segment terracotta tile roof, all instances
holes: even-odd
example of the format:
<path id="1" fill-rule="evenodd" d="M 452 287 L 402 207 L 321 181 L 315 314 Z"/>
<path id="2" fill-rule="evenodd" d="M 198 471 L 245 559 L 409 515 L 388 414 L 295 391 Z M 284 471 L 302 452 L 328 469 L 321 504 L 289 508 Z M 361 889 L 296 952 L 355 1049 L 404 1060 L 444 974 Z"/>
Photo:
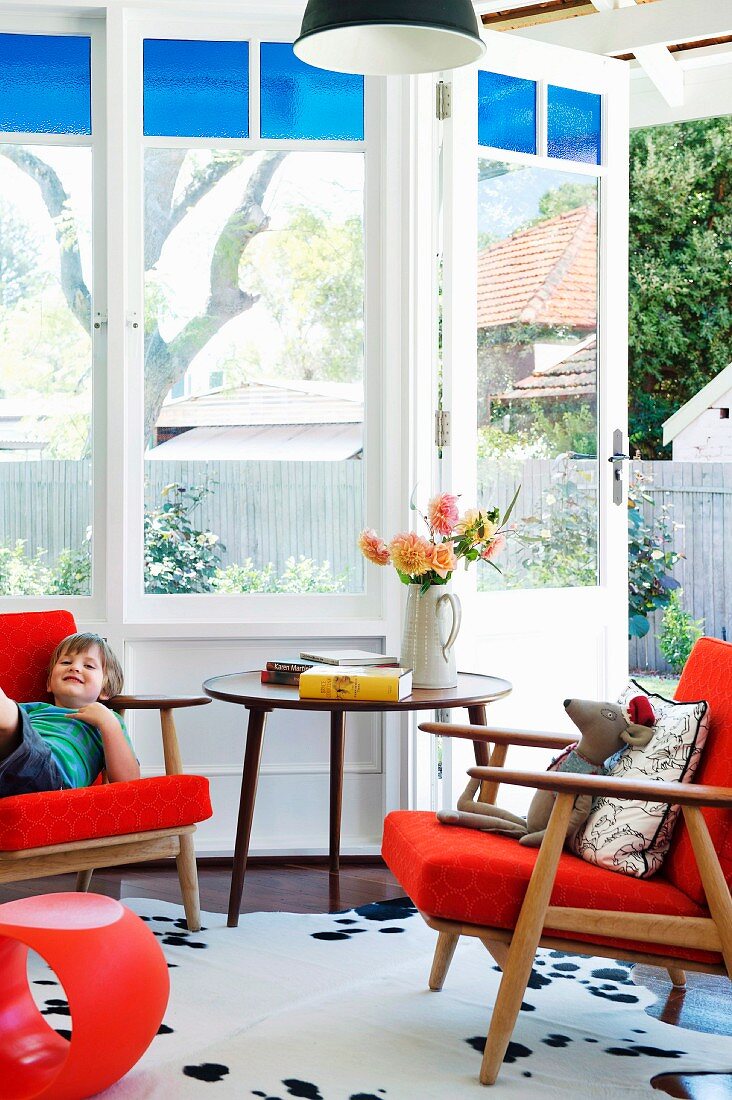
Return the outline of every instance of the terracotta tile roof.
<path id="1" fill-rule="evenodd" d="M 493 397 L 492 400 L 521 400 L 557 397 L 566 398 L 588 396 L 594 396 L 596 391 L 596 362 L 597 350 L 596 337 L 593 335 L 563 361 L 548 369 L 541 371 L 536 371 L 517 382 L 511 390 Z"/>
<path id="2" fill-rule="evenodd" d="M 513 323 L 532 323 L 590 331 L 595 329 L 597 322 L 597 212 L 595 206 L 582 206 L 524 230 L 483 250 L 478 257 L 478 329 L 485 329 Z"/>

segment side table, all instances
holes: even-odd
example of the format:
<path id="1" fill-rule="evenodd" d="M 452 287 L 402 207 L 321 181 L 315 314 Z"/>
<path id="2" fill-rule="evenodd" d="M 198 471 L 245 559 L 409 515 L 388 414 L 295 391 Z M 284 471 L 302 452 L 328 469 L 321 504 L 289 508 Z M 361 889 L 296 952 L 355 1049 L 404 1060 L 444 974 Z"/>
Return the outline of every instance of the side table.
<path id="1" fill-rule="evenodd" d="M 246 869 L 266 719 L 270 712 L 278 709 L 328 712 L 330 716 L 330 811 L 329 872 L 338 873 L 339 865 L 345 735 L 345 716 L 347 712 L 382 712 L 467 708 L 470 724 L 486 725 L 485 705 L 509 694 L 513 686 L 507 681 L 496 677 L 459 673 L 457 687 L 449 689 L 415 689 L 411 695 L 397 702 L 342 700 L 320 700 L 300 699 L 296 687 L 261 683 L 259 670 L 214 677 L 204 681 L 203 690 L 213 698 L 244 706 L 249 713 L 227 924 L 231 927 L 237 926 Z M 490 758 L 486 742 L 474 742 L 476 765 L 488 765 Z"/>

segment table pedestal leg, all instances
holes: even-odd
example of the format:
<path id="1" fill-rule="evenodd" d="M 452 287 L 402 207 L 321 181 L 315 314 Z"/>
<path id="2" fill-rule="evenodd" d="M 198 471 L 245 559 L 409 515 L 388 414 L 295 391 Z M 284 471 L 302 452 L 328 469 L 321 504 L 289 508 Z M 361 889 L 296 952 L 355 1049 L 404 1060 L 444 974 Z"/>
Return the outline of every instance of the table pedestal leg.
<path id="1" fill-rule="evenodd" d="M 489 752 L 489 743 L 485 742 L 473 741 L 476 762 L 478 766 L 492 766 L 501 767 L 505 762 L 508 746 L 501 744 L 494 744 L 492 752 Z M 493 804 L 497 796 L 499 784 L 494 781 L 485 781 L 480 784 L 479 800 L 484 803 Z M 468 707 L 470 725 L 487 725 L 486 709 L 485 705 L 476 705 Z"/>
<path id="2" fill-rule="evenodd" d="M 260 709 L 251 709 L 249 714 L 238 819 L 233 864 L 227 923 L 228 927 L 236 927 L 238 923 L 253 817 L 267 711 Z"/>
<path id="3" fill-rule="evenodd" d="M 331 711 L 330 803 L 329 873 L 338 873 L 339 869 L 340 837 L 342 804 L 345 737 L 345 711 Z"/>

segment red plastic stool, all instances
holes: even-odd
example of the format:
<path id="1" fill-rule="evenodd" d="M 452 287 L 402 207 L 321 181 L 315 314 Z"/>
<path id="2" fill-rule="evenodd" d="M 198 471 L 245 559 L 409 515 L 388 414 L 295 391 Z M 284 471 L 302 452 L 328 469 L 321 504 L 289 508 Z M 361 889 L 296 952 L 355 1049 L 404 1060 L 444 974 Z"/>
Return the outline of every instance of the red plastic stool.
<path id="1" fill-rule="evenodd" d="M 55 893 L 0 904 L 0 1087 L 3 1100 L 83 1100 L 111 1086 L 134 1066 L 156 1035 L 169 999 L 169 974 L 162 950 L 142 919 L 115 900 L 95 894 Z M 68 1001 L 73 1028 L 70 1042 L 56 1033 L 42 1016 L 31 995 L 27 975 L 27 958 L 29 947 L 42 956 L 58 977 Z"/>

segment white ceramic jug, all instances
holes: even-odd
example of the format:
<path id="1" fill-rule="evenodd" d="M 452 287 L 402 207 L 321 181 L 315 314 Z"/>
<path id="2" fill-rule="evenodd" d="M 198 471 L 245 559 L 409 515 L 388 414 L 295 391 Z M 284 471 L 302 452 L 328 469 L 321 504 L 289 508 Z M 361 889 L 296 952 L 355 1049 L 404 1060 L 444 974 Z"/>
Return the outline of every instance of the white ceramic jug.
<path id="1" fill-rule="evenodd" d="M 408 594 L 400 661 L 401 666 L 413 668 L 413 686 L 424 688 L 449 688 L 457 685 L 457 671 L 453 646 L 459 632 L 461 620 L 461 605 L 458 597 L 448 590 L 448 586 L 432 585 L 423 594 L 419 584 L 410 584 Z"/>

